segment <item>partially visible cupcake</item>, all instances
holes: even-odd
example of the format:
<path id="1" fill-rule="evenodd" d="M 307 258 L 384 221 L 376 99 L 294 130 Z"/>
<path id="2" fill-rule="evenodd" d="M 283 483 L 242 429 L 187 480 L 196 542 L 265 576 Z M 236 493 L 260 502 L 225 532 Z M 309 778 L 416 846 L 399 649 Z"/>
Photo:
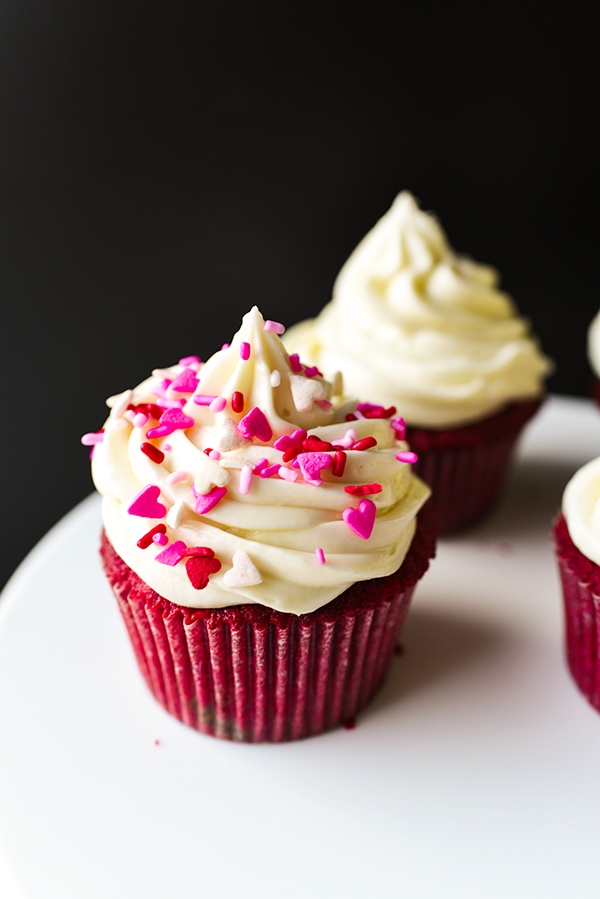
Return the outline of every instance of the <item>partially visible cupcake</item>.
<path id="1" fill-rule="evenodd" d="M 416 470 L 432 488 L 431 503 L 445 532 L 468 527 L 489 511 L 501 491 L 515 442 L 526 422 L 538 411 L 544 395 L 544 382 L 552 367 L 509 296 L 498 289 L 498 272 L 454 252 L 436 219 L 420 210 L 411 193 L 403 192 L 352 253 L 335 280 L 332 299 L 316 317 L 289 328 L 284 339 L 288 350 L 317 365 L 329 378 L 338 370 L 343 373 L 345 387 L 354 397 L 378 396 L 381 402 L 396 406 L 406 421 L 408 442 L 419 457 Z"/>
<path id="2" fill-rule="evenodd" d="M 592 372 L 592 396 L 598 406 L 600 406 L 600 312 L 599 310 L 590 323 L 587 334 L 587 353 L 588 359 Z"/>
<path id="3" fill-rule="evenodd" d="M 581 467 L 568 483 L 563 495 L 561 510 L 553 523 L 553 533 L 564 602 L 566 652 L 570 671 L 581 692 L 596 710 L 600 712 L 600 457 Z"/>
<path id="4" fill-rule="evenodd" d="M 369 405 L 370 417 L 359 416 L 357 405 L 334 395 L 333 386 L 284 348 L 279 336 L 284 327 L 263 319 L 256 306 L 246 316 L 233 340 L 204 363 L 190 356 L 108 402 L 111 412 L 103 428 L 83 441 L 93 445 L 92 468 L 94 483 L 103 497 L 101 554 L 106 575 L 117 598 L 141 670 L 152 693 L 167 711 L 189 726 L 218 737 L 249 742 L 290 740 L 312 735 L 349 721 L 369 700 L 386 675 L 414 588 L 434 554 L 436 534 L 420 511 L 430 491 L 412 472 L 413 455 L 396 434 L 397 423 L 385 406 Z"/>

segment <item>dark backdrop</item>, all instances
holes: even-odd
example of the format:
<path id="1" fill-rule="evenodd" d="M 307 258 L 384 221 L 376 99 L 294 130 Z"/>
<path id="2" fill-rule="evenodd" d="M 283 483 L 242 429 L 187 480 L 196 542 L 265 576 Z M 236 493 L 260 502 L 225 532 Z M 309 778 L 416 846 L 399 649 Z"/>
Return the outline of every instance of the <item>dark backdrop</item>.
<path id="1" fill-rule="evenodd" d="M 557 367 L 549 386 L 555 392 L 587 396 L 591 378 L 585 354 L 585 332 L 598 304 L 598 141 L 597 6 L 536 5 L 536 14 L 487 5 L 372 4 L 355 14 L 345 5 L 268 2 L 189 2 L 183 5 L 123 2 L 0 0 L 0 270 L 2 305 L 2 583 L 40 536 L 93 488 L 80 435 L 101 425 L 105 415 L 104 397 L 139 382 L 151 369 L 192 353 L 206 357 L 236 330 L 242 315 L 256 302 L 266 316 L 288 324 L 317 312 L 329 298 L 333 278 L 350 251 L 403 187 L 439 216 L 455 248 L 500 268 L 505 286 L 531 321 Z"/>

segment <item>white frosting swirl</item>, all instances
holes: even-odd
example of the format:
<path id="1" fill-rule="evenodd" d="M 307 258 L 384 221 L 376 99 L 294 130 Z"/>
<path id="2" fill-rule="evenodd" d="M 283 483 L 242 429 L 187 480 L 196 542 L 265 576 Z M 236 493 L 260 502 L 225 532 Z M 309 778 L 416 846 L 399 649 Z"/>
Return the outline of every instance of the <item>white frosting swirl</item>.
<path id="1" fill-rule="evenodd" d="M 593 370 L 597 377 L 600 377 L 600 310 L 593 319 L 588 329 L 587 338 L 587 343 L 588 359 Z"/>
<path id="2" fill-rule="evenodd" d="M 340 369 L 347 389 L 354 396 L 378 396 L 381 402 L 397 404 L 409 425 L 438 428 L 459 425 L 487 416 L 511 401 L 539 396 L 551 365 L 529 333 L 528 322 L 518 315 L 511 297 L 498 289 L 498 272 L 454 252 L 436 219 L 420 210 L 410 192 L 399 193 L 391 208 L 362 240 L 341 269 L 334 286 L 333 297 L 316 319 L 301 322 L 288 330 L 284 340 L 289 351 L 298 351 L 305 360 L 315 362 L 328 376 Z"/>
<path id="3" fill-rule="evenodd" d="M 389 575 L 401 565 L 414 535 L 416 514 L 430 492 L 397 454 L 409 448 L 397 439 L 387 410 L 378 409 L 389 417 L 345 419 L 352 406 L 333 396 L 332 385 L 288 355 L 278 335 L 266 327 L 256 306 L 246 316 L 231 345 L 214 354 L 203 366 L 183 362 L 155 374 L 134 389 L 108 401 L 112 409 L 92 456 L 93 481 L 103 497 L 103 522 L 110 541 L 123 560 L 159 594 L 184 606 L 215 608 L 252 601 L 299 615 L 324 605 L 356 581 Z M 188 571 L 188 564 L 198 569 L 208 564 L 207 584 L 199 586 L 200 574 Z M 379 492 L 349 493 L 344 488 L 375 484 Z M 149 542 L 148 533 L 158 526 L 161 543 Z M 321 446 L 310 444 L 311 437 L 325 441 Z M 357 441 L 366 438 L 373 439 L 356 448 Z"/>
<path id="4" fill-rule="evenodd" d="M 600 456 L 584 465 L 576 472 L 568 483 L 563 494 L 562 509 L 572 541 L 582 554 L 595 564 L 600 565 Z"/>

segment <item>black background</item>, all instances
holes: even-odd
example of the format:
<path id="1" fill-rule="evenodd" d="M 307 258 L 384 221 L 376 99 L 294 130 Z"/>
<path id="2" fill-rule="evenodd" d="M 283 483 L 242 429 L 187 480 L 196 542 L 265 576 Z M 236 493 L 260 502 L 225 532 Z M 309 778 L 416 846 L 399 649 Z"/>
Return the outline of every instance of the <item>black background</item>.
<path id="1" fill-rule="evenodd" d="M 2 301 L 2 582 L 44 532 L 92 489 L 87 450 L 79 444 L 80 435 L 103 424 L 106 396 L 138 383 L 154 368 L 194 353 L 205 358 L 233 334 L 251 304 L 286 325 L 317 312 L 328 299 L 335 275 L 354 246 L 404 187 L 438 215 L 454 247 L 494 266 L 557 365 L 549 386 L 552 392 L 588 396 L 591 377 L 585 349 L 586 329 L 598 306 L 598 5 L 500 6 L 371 4 L 352 13 L 349 5 L 248 2 L 153 4 L 0 0 L 0 286 Z"/>

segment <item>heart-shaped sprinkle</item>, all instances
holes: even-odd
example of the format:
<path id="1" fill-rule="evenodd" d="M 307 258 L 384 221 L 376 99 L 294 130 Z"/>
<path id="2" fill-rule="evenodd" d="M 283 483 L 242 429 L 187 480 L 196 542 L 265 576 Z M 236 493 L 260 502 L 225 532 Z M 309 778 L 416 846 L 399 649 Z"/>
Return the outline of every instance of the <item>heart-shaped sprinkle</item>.
<path id="1" fill-rule="evenodd" d="M 193 491 L 195 496 L 194 510 L 200 515 L 206 514 L 208 512 L 219 503 L 222 498 L 227 494 L 227 487 L 215 487 L 205 494 L 197 494 L 195 490 Z"/>
<path id="2" fill-rule="evenodd" d="M 195 462 L 194 489 L 197 495 L 209 493 L 214 486 L 223 487 L 230 481 L 230 473 L 216 460 L 211 458 L 205 452 L 197 456 Z"/>
<path id="3" fill-rule="evenodd" d="M 321 452 L 310 452 L 308 453 L 302 453 L 298 454 L 297 459 L 304 480 L 319 481 L 322 470 L 331 466 L 332 458 L 329 453 Z"/>
<path id="4" fill-rule="evenodd" d="M 185 566 L 188 577 L 193 587 L 198 590 L 204 589 L 208 585 L 209 576 L 221 569 L 221 562 L 217 559 L 213 557 L 200 555 L 194 555 L 186 558 Z"/>
<path id="5" fill-rule="evenodd" d="M 256 438 L 265 443 L 270 441 L 273 435 L 272 429 L 265 415 L 259 407 L 253 407 L 240 421 L 237 426 L 239 433 L 248 439 Z"/>
<path id="6" fill-rule="evenodd" d="M 376 515 L 376 505 L 370 500 L 362 500 L 359 504 L 358 508 L 349 507 L 343 510 L 342 515 L 343 519 L 350 528 L 360 537 L 365 540 L 370 537 L 374 526 Z"/>
<path id="7" fill-rule="evenodd" d="M 163 518 L 166 514 L 166 509 L 165 505 L 158 501 L 160 494 L 160 488 L 155 485 L 146 485 L 136 496 L 130 505 L 127 510 L 129 514 L 150 519 Z"/>
<path id="8" fill-rule="evenodd" d="M 170 386 L 171 390 L 184 393 L 194 393 L 198 385 L 199 381 L 194 370 L 192 368 L 186 367 L 175 376 Z"/>
<path id="9" fill-rule="evenodd" d="M 233 554 L 232 567 L 223 576 L 223 582 L 226 587 L 248 587 L 257 585 L 261 583 L 263 579 L 255 564 L 246 552 L 242 551 L 238 551 Z"/>
<path id="10" fill-rule="evenodd" d="M 179 540 L 170 544 L 155 556 L 155 561 L 172 567 L 178 564 L 187 552 L 187 546 L 183 541 Z"/>
<path id="11" fill-rule="evenodd" d="M 296 409 L 301 412 L 307 412 L 311 410 L 314 402 L 327 398 L 327 388 L 322 381 L 307 378 L 302 375 L 290 375 L 290 382 L 291 392 Z"/>
<path id="12" fill-rule="evenodd" d="M 178 407 L 173 407 L 168 409 L 161 415 L 158 427 L 150 429 L 147 433 L 148 438 L 167 436 L 177 429 L 187 429 L 193 427 L 195 423 L 194 419 L 187 415 Z"/>

